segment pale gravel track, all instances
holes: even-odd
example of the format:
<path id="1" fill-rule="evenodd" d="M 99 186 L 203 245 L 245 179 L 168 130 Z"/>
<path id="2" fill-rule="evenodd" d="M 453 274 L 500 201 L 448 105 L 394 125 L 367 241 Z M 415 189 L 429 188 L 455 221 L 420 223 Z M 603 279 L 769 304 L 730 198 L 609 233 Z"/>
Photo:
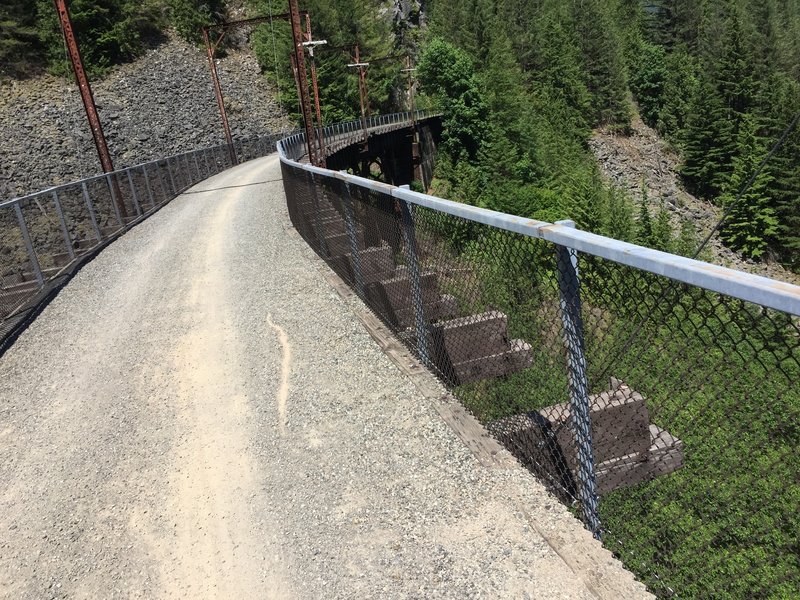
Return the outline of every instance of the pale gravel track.
<path id="1" fill-rule="evenodd" d="M 305 243 L 290 235 L 277 160 L 274 156 L 238 166 L 195 187 L 194 191 L 265 181 L 263 185 L 186 194 L 119 239 L 80 271 L 0 360 L 0 598 L 589 598 L 645 597 L 643 590 L 523 469 L 483 469 L 404 375 L 381 352 L 344 301 L 325 282 Z"/>

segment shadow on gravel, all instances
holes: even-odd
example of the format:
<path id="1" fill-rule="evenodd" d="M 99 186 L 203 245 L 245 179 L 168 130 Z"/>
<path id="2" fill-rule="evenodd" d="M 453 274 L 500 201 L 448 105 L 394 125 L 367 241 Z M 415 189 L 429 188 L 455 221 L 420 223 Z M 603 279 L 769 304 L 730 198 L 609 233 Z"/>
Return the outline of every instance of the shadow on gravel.
<path id="1" fill-rule="evenodd" d="M 281 183 L 284 181 L 281 179 L 274 179 L 270 180 L 267 180 L 245 184 L 236 185 L 230 186 L 225 186 L 214 188 L 184 192 L 185 195 L 198 194 L 219 191 L 224 190 L 241 188 L 267 184 L 272 183 Z"/>

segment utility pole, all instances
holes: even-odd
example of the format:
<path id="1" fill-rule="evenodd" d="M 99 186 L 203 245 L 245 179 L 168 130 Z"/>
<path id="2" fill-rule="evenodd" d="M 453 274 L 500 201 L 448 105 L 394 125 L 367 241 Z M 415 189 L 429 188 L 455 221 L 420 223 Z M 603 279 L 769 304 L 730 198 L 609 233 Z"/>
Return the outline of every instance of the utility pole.
<path id="1" fill-rule="evenodd" d="M 93 97 L 93 93 L 82 60 L 67 6 L 65 0 L 54 0 L 68 52 L 81 96 L 100 162 L 104 173 L 110 173 L 114 171 L 113 164 Z M 128 216 L 116 178 L 111 176 L 112 191 L 120 214 L 123 219 Z"/>
<path id="2" fill-rule="evenodd" d="M 306 40 L 302 45 L 309 49 L 311 76 L 317 123 L 317 136 L 319 147 L 321 165 L 326 166 L 326 155 L 324 142 L 323 127 L 316 70 L 314 54 L 315 47 L 319 45 L 327 45 L 327 40 L 320 40 L 314 41 L 312 35 L 310 15 L 306 14 Z"/>
<path id="3" fill-rule="evenodd" d="M 410 112 L 411 112 L 412 125 L 415 131 L 416 129 L 416 123 L 414 95 L 414 83 L 413 74 L 416 70 L 416 68 L 412 67 L 411 58 L 409 54 L 406 58 L 406 67 L 401 71 L 407 73 L 408 77 L 408 99 Z"/>
<path id="4" fill-rule="evenodd" d="M 298 4 L 298 0 L 289 0 L 289 4 L 294 52 L 297 69 L 298 84 L 300 95 L 301 109 L 304 123 L 309 160 L 312 164 L 320 166 L 322 162 L 316 154 L 315 134 L 308 90 L 307 75 L 303 43 L 303 35 Z"/>
<path id="5" fill-rule="evenodd" d="M 208 28 L 204 27 L 202 29 L 203 39 L 206 46 L 207 53 L 216 99 L 220 113 L 230 158 L 232 165 L 237 165 L 238 161 L 235 150 L 228 120 L 222 92 L 217 71 L 215 57 L 215 53 L 225 34 L 224 29 L 220 34 L 215 43 L 211 44 Z"/>
<path id="6" fill-rule="evenodd" d="M 412 65 L 410 55 L 406 57 L 406 68 L 401 70 L 408 74 L 408 99 L 411 116 L 412 126 L 412 157 L 414 176 L 415 179 L 422 182 L 426 186 L 428 182 L 425 182 L 420 159 L 419 142 L 419 135 L 416 121 L 414 95 L 414 85 L 413 72 L 417 70 Z"/>
<path id="7" fill-rule="evenodd" d="M 358 68 L 359 85 L 360 103 L 361 119 L 363 135 L 365 145 L 368 141 L 368 135 L 366 121 L 369 111 L 366 83 L 366 68 L 370 63 L 360 61 L 360 52 L 359 45 L 356 44 L 354 50 L 354 58 L 355 62 L 347 65 L 349 68 Z"/>

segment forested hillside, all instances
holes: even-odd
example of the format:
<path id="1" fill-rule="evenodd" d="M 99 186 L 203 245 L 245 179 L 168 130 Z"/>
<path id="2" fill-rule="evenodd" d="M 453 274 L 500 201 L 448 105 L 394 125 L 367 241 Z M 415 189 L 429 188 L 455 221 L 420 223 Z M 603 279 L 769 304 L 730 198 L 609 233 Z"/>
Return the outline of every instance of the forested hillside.
<path id="1" fill-rule="evenodd" d="M 585 144 L 593 127 L 615 128 L 624 136 L 634 109 L 672 143 L 683 158 L 681 171 L 686 189 L 725 208 L 730 214 L 720 233 L 726 244 L 751 258 L 763 258 L 770 251 L 795 269 L 800 267 L 800 134 L 796 127 L 738 202 L 735 198 L 800 108 L 800 3 L 782 0 L 534 0 L 435 0 L 430 3 L 430 39 L 421 57 L 419 74 L 425 90 L 440 99 L 447 115 L 445 151 L 449 160 L 441 161 L 439 190 L 464 201 L 539 218 L 571 217 L 587 229 L 673 251 L 691 253 L 697 242 L 690 222 L 671 232 L 664 214 L 648 215 L 643 200 L 620 197 L 618 191 L 603 185 Z"/>
<path id="2" fill-rule="evenodd" d="M 91 75 L 97 75 L 105 72 L 112 66 L 140 56 L 151 42 L 162 40 L 164 29 L 171 27 L 188 40 L 199 40 L 201 26 L 223 18 L 226 2 L 222 0 L 73 0 L 68 2 L 74 29 L 81 47 L 83 60 Z M 0 0 L 0 77 L 19 77 L 36 73 L 44 69 L 59 73 L 68 73 L 68 65 L 53 0 Z"/>

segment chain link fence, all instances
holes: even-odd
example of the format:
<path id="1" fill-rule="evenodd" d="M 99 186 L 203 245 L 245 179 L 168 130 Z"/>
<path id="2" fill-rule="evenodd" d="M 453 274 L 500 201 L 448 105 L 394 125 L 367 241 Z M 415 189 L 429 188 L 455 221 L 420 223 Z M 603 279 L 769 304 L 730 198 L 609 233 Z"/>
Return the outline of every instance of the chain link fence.
<path id="1" fill-rule="evenodd" d="M 57 288 L 90 256 L 119 235 L 195 184 L 232 166 L 228 145 L 219 145 L 169 157 L 71 183 L 0 203 L 0 339 L 0 343 L 34 312 L 44 298 Z M 274 153 L 276 141 L 286 136 L 286 132 L 256 138 L 235 140 L 234 147 L 239 162 Z"/>
<path id="2" fill-rule="evenodd" d="M 800 589 L 800 288 L 577 231 L 567 222 L 551 225 L 449 202 L 376 182 L 297 163 L 304 151 L 302 135 L 279 143 L 289 215 L 297 231 L 380 319 L 428 366 L 483 425 L 659 597 L 796 598 Z"/>

